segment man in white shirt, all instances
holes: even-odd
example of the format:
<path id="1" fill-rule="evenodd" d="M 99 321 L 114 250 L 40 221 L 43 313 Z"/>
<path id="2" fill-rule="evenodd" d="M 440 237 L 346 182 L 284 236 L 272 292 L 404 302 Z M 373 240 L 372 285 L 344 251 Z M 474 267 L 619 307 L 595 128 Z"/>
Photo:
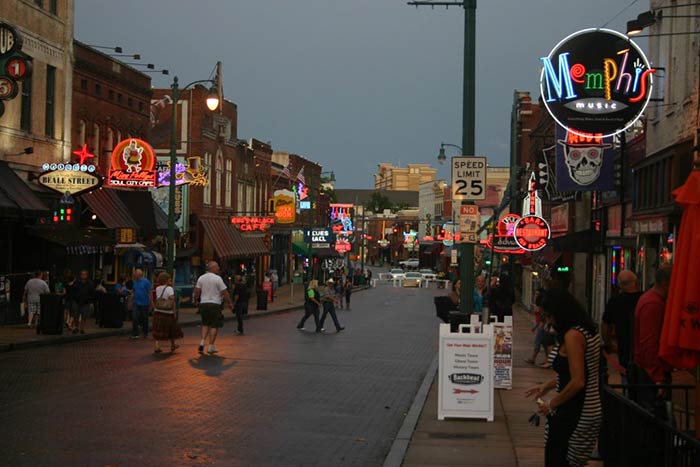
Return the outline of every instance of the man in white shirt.
<path id="1" fill-rule="evenodd" d="M 50 293 L 49 286 L 42 278 L 43 274 L 41 271 L 37 271 L 32 279 L 31 279 L 26 283 L 23 296 L 23 300 L 26 306 L 28 313 L 28 325 L 32 327 L 34 315 L 39 315 L 40 311 L 40 295 Z"/>
<path id="2" fill-rule="evenodd" d="M 194 291 L 194 304 L 199 306 L 199 310 L 202 324 L 201 339 L 198 349 L 199 353 L 203 353 L 206 340 L 209 339 L 208 353 L 213 354 L 218 352 L 214 345 L 218 331 L 223 325 L 223 302 L 225 301 L 229 308 L 233 308 L 230 296 L 223 280 L 218 274 L 220 269 L 218 264 L 213 261 L 207 262 L 207 272 L 198 278 Z"/>

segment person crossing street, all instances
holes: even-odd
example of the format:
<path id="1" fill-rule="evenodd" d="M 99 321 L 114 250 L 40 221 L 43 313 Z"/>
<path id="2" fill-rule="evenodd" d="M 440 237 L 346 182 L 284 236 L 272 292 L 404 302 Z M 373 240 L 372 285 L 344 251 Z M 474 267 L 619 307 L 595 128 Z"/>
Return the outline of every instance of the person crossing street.
<path id="1" fill-rule="evenodd" d="M 321 292 L 321 302 L 323 306 L 323 312 L 320 321 L 320 327 L 323 332 L 325 330 L 323 325 L 328 314 L 330 314 L 336 328 L 337 333 L 343 331 L 345 328 L 340 325 L 335 310 L 336 296 L 333 278 L 328 280 Z"/>

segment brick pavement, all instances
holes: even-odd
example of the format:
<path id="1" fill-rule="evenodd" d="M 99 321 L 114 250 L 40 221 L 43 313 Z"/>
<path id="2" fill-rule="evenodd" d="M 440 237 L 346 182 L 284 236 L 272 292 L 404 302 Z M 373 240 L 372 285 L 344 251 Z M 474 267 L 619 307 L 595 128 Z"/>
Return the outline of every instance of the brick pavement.
<path id="1" fill-rule="evenodd" d="M 86 328 L 86 335 L 72 335 L 65 329 L 63 335 L 37 335 L 36 330 L 25 325 L 0 326 L 0 352 L 30 348 L 45 345 L 52 345 L 112 336 L 130 334 L 132 326 L 130 322 L 125 322 L 123 328 L 101 328 L 95 325 L 94 319 L 89 319 Z M 302 285 L 295 285 L 293 290 L 289 284 L 279 287 L 275 301 L 268 302 L 267 310 L 256 310 L 257 300 L 255 296 L 251 297 L 249 304 L 249 319 L 269 314 L 293 310 L 303 306 Z M 197 325 L 200 320 L 195 308 L 182 308 L 179 321 L 184 326 Z M 225 312 L 227 319 L 231 319 L 230 313 Z"/>
<path id="2" fill-rule="evenodd" d="M 249 322 L 246 336 L 234 336 L 232 323 L 225 326 L 218 344 L 220 355 L 198 356 L 196 329 L 188 327 L 182 348 L 175 354 L 152 354 L 152 341 L 133 341 L 121 336 L 0 354 L 0 425 L 4 427 L 0 442 L 0 464 L 17 466 L 221 466 L 380 466 L 437 350 L 436 322 L 432 302 L 433 290 L 373 289 L 354 295 L 352 311 L 338 311 L 346 332 L 318 334 L 294 330 L 300 312 L 277 314 Z"/>

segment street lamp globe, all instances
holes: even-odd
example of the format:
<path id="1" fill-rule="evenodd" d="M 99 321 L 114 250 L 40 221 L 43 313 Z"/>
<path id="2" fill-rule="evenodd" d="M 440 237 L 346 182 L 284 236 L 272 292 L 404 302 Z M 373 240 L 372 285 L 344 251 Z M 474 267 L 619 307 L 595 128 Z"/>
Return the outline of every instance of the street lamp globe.
<path id="1" fill-rule="evenodd" d="M 437 155 L 438 162 L 443 166 L 446 160 L 446 156 L 445 153 L 444 146 L 442 143 L 441 145 L 438 156 Z"/>
<path id="2" fill-rule="evenodd" d="M 211 87 L 209 94 L 206 99 L 206 105 L 210 111 L 216 111 L 220 104 L 217 87 Z"/>

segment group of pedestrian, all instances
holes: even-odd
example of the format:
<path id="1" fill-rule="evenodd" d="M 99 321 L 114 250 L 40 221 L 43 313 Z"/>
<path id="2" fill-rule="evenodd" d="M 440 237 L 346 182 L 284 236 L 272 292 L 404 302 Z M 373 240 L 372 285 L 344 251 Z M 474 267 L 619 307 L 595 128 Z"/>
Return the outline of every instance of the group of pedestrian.
<path id="1" fill-rule="evenodd" d="M 508 275 L 504 273 L 497 279 L 492 279 L 490 292 L 486 286 L 486 276 L 482 274 L 475 277 L 474 282 L 474 287 L 472 292 L 473 300 L 473 306 L 472 313 L 479 315 L 483 313 L 484 306 L 488 305 L 490 308 L 490 315 L 498 317 L 498 321 L 503 321 L 504 316 L 512 316 L 512 308 L 515 302 L 515 294 L 512 284 Z M 456 277 L 452 284 L 452 288 L 448 295 L 452 304 L 454 310 L 459 310 L 461 299 L 461 280 Z"/>
<path id="2" fill-rule="evenodd" d="M 318 280 L 311 280 L 308 285 L 305 294 L 304 308 L 305 312 L 296 328 L 301 331 L 305 330 L 305 324 L 308 318 L 313 316 L 315 325 L 315 332 L 320 333 L 325 331 L 324 324 L 326 318 L 329 314 L 336 328 L 336 332 L 340 332 L 346 329 L 339 322 L 336 312 L 336 303 L 342 310 L 343 293 L 345 297 L 347 311 L 350 310 L 350 297 L 352 293 L 352 281 L 348 278 L 343 286 L 339 288 L 334 280 L 330 277 L 327 281 L 324 287 L 319 287 Z M 324 311 L 320 316 L 321 307 Z"/>

